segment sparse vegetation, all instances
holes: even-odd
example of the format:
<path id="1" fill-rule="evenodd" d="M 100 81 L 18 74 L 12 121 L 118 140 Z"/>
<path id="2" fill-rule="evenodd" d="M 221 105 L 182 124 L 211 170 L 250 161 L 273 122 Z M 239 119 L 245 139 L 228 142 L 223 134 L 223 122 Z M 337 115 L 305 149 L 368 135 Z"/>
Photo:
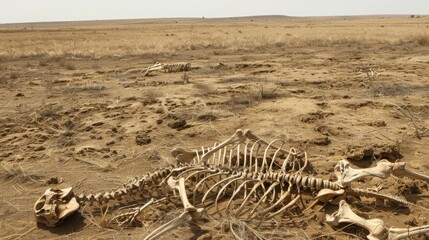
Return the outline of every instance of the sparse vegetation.
<path id="1" fill-rule="evenodd" d="M 161 91 L 154 89 L 147 89 L 143 91 L 142 92 L 142 96 L 144 105 L 145 104 L 153 104 L 161 101 L 158 99 L 164 96 L 164 95 Z"/>
<path id="2" fill-rule="evenodd" d="M 368 18 L 353 17 L 317 18 L 262 18 L 245 19 L 237 18 L 217 20 L 212 19 L 150 20 L 125 20 L 110 22 L 36 24 L 32 26 L 10 25 L 0 27 L 0 180 L 0 188 L 5 189 L 0 195 L 5 204 L 0 211 L 0 238 L 58 238 L 58 232 L 49 232 L 42 228 L 23 229 L 34 225 L 34 215 L 29 212 L 34 202 L 48 187 L 59 188 L 73 186 L 75 194 L 108 191 L 132 178 L 178 162 L 169 152 L 174 148 L 183 148 L 192 152 L 226 139 L 238 128 L 252 130 L 267 140 L 280 139 L 273 144 L 307 151 L 314 176 L 334 180 L 333 167 L 339 159 L 349 158 L 356 167 L 365 167 L 383 158 L 392 161 L 403 161 L 427 174 L 427 147 L 429 139 L 428 72 L 427 37 L 427 18 Z M 325 210 L 332 211 L 335 207 L 315 202 L 310 190 L 309 195 L 297 200 L 299 206 L 292 211 L 281 213 L 273 218 L 257 217 L 255 222 L 210 217 L 212 203 L 204 214 L 203 229 L 197 229 L 193 223 L 172 231 L 166 238 L 176 237 L 205 239 L 254 238 L 274 239 L 278 238 L 327 239 L 363 238 L 368 234 L 355 227 L 333 228 L 325 223 Z M 86 208 L 82 215 L 89 214 L 83 222 L 76 217 L 59 228 L 72 238 L 125 238 L 140 238 L 183 212 L 179 197 L 171 195 L 158 205 L 152 205 L 137 217 L 143 228 L 109 229 L 106 214 L 119 213 L 118 208 L 128 209 L 142 203 L 138 197 L 128 205 L 113 204 L 111 209 Z M 405 227 L 410 222 L 421 225 L 425 219 L 407 219 L 427 215 L 427 209 L 411 207 L 413 217 L 403 213 L 403 207 L 392 221 L 391 214 L 398 208 L 374 206 L 378 218 L 385 220 L 388 226 Z M 160 71 L 155 74 L 143 76 L 145 69 L 157 61 L 164 63 L 191 62 L 193 67 L 189 72 L 167 73 Z M 269 186 L 264 184 L 253 194 L 267 204 L 281 193 L 280 185 L 272 188 L 272 193 L 264 197 L 256 192 Z M 383 193 L 395 192 L 398 179 L 385 179 Z M 378 183 L 373 178 L 355 182 L 364 189 Z M 229 213 L 235 213 L 243 196 L 236 196 Z M 143 189 L 161 190 L 154 197 L 162 196 L 165 190 L 149 183 Z M 425 187 L 418 189 L 421 196 L 427 196 L 429 190 Z M 11 219 L 20 219 L 19 225 L 5 223 Z M 253 200 L 242 211 L 251 211 Z M 419 196 L 413 202 L 426 205 Z M 370 215 L 374 213 L 372 208 L 364 210 Z M 272 161 L 274 169 L 282 165 Z M 225 197 L 234 193 L 225 189 Z M 242 188 L 251 189 L 252 182 Z M 232 180 L 230 186 L 240 186 Z M 206 174 L 195 174 L 200 179 Z M 409 194 L 406 189 L 399 194 Z"/>
<path id="3" fill-rule="evenodd" d="M 429 128 L 427 125 L 426 121 L 419 116 L 420 115 L 419 113 L 415 113 L 413 112 L 406 106 L 393 105 L 394 110 L 395 110 L 408 119 L 410 123 L 409 125 L 413 128 L 413 132 L 414 136 L 420 139 L 428 134 L 429 130 Z"/>
<path id="4" fill-rule="evenodd" d="M 358 47 L 356 46 L 395 45 L 401 45 L 414 42 L 400 40 L 397 36 L 411 36 L 418 32 L 417 25 L 406 24 L 405 19 L 355 20 L 355 28 L 343 27 L 342 22 L 337 20 L 338 25 L 332 26 L 329 19 L 311 23 L 312 30 L 308 32 L 308 22 L 304 20 L 299 20 L 270 23 L 254 23 L 250 25 L 242 25 L 239 31 L 234 31 L 227 34 L 216 34 L 225 27 L 220 25 L 212 26 L 202 22 L 185 22 L 175 25 L 175 32 L 166 37 L 164 31 L 158 31 L 158 25 L 145 25 L 145 31 L 136 31 L 141 25 L 132 22 L 124 23 L 133 34 L 128 37 L 123 35 L 123 31 L 114 31 L 125 27 L 121 23 L 103 31 L 94 31 L 82 37 L 76 36 L 71 37 L 70 34 L 79 33 L 79 29 L 60 25 L 50 31 L 50 35 L 42 35 L 37 33 L 41 30 L 36 27 L 20 34 L 22 40 L 18 43 L 14 41 L 16 29 L 1 29 L 0 44 L 0 58 L 42 57 L 49 58 L 96 58 L 113 56 L 118 57 L 147 54 L 173 54 L 178 51 L 193 51 L 210 50 L 216 54 L 230 52 L 260 50 L 274 50 L 295 47 L 327 47 L 336 45 Z M 422 35 L 415 38 L 416 42 L 423 46 L 427 46 L 427 36 Z M 193 30 L 192 34 L 188 34 L 188 23 L 194 24 L 198 27 Z M 424 23 L 425 18 L 413 18 L 413 21 Z M 382 22 L 385 28 L 379 28 L 380 24 L 369 24 Z M 329 33 L 325 32 L 326 27 L 332 29 Z M 250 29 L 254 27 L 258 27 L 258 32 Z M 76 69 L 71 64 L 66 68 Z M 224 22 L 226 27 L 230 23 Z M 87 27 L 94 27 L 90 23 Z M 284 33 L 286 27 L 288 32 Z"/>

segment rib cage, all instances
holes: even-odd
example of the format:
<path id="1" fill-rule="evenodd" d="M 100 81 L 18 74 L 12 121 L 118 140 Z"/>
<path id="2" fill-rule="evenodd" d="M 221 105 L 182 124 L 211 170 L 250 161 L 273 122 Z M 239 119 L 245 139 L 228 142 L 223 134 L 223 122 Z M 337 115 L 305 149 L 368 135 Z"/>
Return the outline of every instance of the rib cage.
<path id="1" fill-rule="evenodd" d="M 136 196 L 143 201 L 147 201 L 152 198 L 159 198 L 167 196 L 173 196 L 174 192 L 165 182 L 170 177 L 177 178 L 184 178 L 189 190 L 188 196 L 192 199 L 192 204 L 196 207 L 210 208 L 215 207 L 217 213 L 227 212 L 237 218 L 246 218 L 251 217 L 240 211 L 234 214 L 229 213 L 232 201 L 241 201 L 241 210 L 246 206 L 250 209 L 254 209 L 248 213 L 255 218 L 255 208 L 264 209 L 267 199 L 271 199 L 269 203 L 271 211 L 281 207 L 296 208 L 296 204 L 288 205 L 300 198 L 302 194 L 311 194 L 326 188 L 335 191 L 342 189 L 339 185 L 331 181 L 310 175 L 306 170 L 308 163 L 306 154 L 297 152 L 293 147 L 289 151 L 283 150 L 284 142 L 279 140 L 274 140 L 266 144 L 259 140 L 255 141 L 247 139 L 236 144 L 229 144 L 213 152 L 219 144 L 197 151 L 187 152 L 182 149 L 176 149 L 172 152 L 174 156 L 186 162 L 176 164 L 134 180 L 115 190 L 96 194 L 82 194 L 76 197 L 81 205 L 97 203 L 101 205 L 106 204 L 110 201 L 115 200 L 120 202 Z M 400 199 L 393 198 L 389 196 L 358 189 L 345 188 L 353 196 L 376 197 L 396 201 L 402 203 Z M 229 202 L 226 208 L 222 210 L 217 206 L 223 202 Z M 261 211 L 267 216 L 272 216 L 273 212 Z M 204 158 L 212 151 L 208 159 Z"/>
<path id="2" fill-rule="evenodd" d="M 299 153 L 292 147 L 288 152 L 282 148 L 285 144 L 284 141 L 278 140 L 271 141 L 268 145 L 264 144 L 260 141 L 247 140 L 247 141 L 234 145 L 228 145 L 212 153 L 212 155 L 206 160 L 202 159 L 213 149 L 215 148 L 220 144 L 215 143 L 213 147 L 202 148 L 193 152 L 186 152 L 182 149 L 177 149 L 173 150 L 173 156 L 184 162 L 189 162 L 194 165 L 199 165 L 204 164 L 207 166 L 220 167 L 233 170 L 250 171 L 267 173 L 280 171 L 285 172 L 303 172 L 308 165 L 308 162 L 306 153 Z M 180 154 L 184 155 L 185 159 L 181 158 Z M 275 145 L 276 143 L 280 143 L 280 145 Z"/>
<path id="3" fill-rule="evenodd" d="M 157 62 L 152 66 L 148 67 L 145 71 L 143 75 L 146 76 L 151 72 L 156 71 L 163 70 L 163 71 L 168 73 L 175 72 L 189 71 L 193 68 L 191 68 L 191 63 L 175 63 L 165 64 Z"/>
<path id="4" fill-rule="evenodd" d="M 170 64 L 161 64 L 164 71 L 169 73 L 171 72 L 175 72 L 190 71 L 191 69 L 191 63 L 172 63 Z"/>
<path id="5" fill-rule="evenodd" d="M 303 174 L 307 163 L 306 155 L 299 153 L 292 147 L 288 152 L 282 149 L 284 142 L 274 140 L 267 145 L 257 141 L 250 140 L 234 145 L 228 145 L 216 151 L 207 161 L 202 160 L 204 156 L 219 144 L 193 152 L 191 163 L 175 165 L 155 172 L 133 181 L 116 190 L 95 194 L 82 194 L 77 197 L 78 203 L 92 205 L 93 203 L 106 204 L 111 200 L 123 201 L 132 196 L 138 196 L 143 201 L 162 196 L 158 192 L 163 192 L 164 196 L 173 196 L 173 191 L 165 182 L 169 177 L 184 178 L 187 186 L 192 189 L 189 194 L 195 207 L 206 207 L 215 206 L 218 213 L 225 212 L 236 217 L 249 217 L 242 211 L 235 214 L 229 213 L 231 204 L 242 196 L 243 203 L 241 209 L 248 208 L 262 209 L 266 206 L 262 203 L 267 199 L 271 199 L 271 210 L 287 206 L 291 200 L 291 196 L 299 197 L 302 192 L 311 192 L 327 188 L 333 190 L 339 190 L 339 186 L 330 181 Z M 229 202 L 228 207 L 221 211 L 218 206 L 223 201 Z M 247 213 L 252 215 L 256 214 L 254 210 Z M 275 143 L 282 143 L 276 147 Z M 268 210 L 265 214 L 272 214 Z M 266 192 L 267 188 L 271 191 Z"/>
<path id="6" fill-rule="evenodd" d="M 80 206 L 98 204 L 102 207 L 108 206 L 112 203 L 121 205 L 137 201 L 142 204 L 142 207 L 132 209 L 113 218 L 109 223 L 115 221 L 120 225 L 132 223 L 141 211 L 153 203 L 158 204 L 156 208 L 160 208 L 168 202 L 174 203 L 185 208 L 185 213 L 156 230 L 147 237 L 154 236 L 175 221 L 187 221 L 191 218 L 195 220 L 199 219 L 198 214 L 204 211 L 215 219 L 218 215 L 223 220 L 227 217 L 228 221 L 236 221 L 250 223 L 261 222 L 270 219 L 277 224 L 275 216 L 282 215 L 278 220 L 293 219 L 294 223 L 305 221 L 307 216 L 302 210 L 307 208 L 308 201 L 314 201 L 314 196 L 317 191 L 317 200 L 308 206 L 312 206 L 319 201 L 323 202 L 338 201 L 350 197 L 368 197 L 396 202 L 404 205 L 417 206 L 400 198 L 368 190 L 363 190 L 314 176 L 309 173 L 307 154 L 298 152 L 292 148 L 288 151 L 283 149 L 285 142 L 278 140 L 269 142 L 257 137 L 249 131 L 237 130 L 236 134 L 224 142 L 198 151 L 188 151 L 181 149 L 174 149 L 171 154 L 177 159 L 178 163 L 136 179 L 115 190 L 94 194 L 83 194 L 76 196 L 71 193 Z M 176 195 L 178 190 L 180 197 Z"/>

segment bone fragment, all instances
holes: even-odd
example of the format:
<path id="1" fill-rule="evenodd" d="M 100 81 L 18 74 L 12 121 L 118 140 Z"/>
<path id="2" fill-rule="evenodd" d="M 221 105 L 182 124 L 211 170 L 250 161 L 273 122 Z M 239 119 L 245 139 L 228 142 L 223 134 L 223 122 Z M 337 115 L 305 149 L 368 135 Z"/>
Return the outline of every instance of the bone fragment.
<path id="1" fill-rule="evenodd" d="M 161 226 L 152 232 L 143 239 L 147 240 L 151 240 L 155 239 L 172 230 L 192 220 L 191 214 L 187 211 L 185 211 L 178 217 L 172 220 Z"/>
<path id="2" fill-rule="evenodd" d="M 331 215 L 327 214 L 326 217 L 326 221 L 332 226 L 336 226 L 340 223 L 351 223 L 359 226 L 363 228 L 367 229 L 370 234 L 366 236 L 370 240 L 380 240 L 387 239 L 387 230 L 384 225 L 383 221 L 379 219 L 370 219 L 368 220 L 361 217 L 354 213 L 346 202 L 346 201 L 342 200 L 339 205 L 339 209 Z"/>
<path id="3" fill-rule="evenodd" d="M 407 177 L 411 179 L 415 179 L 425 181 L 429 183 L 429 176 L 427 175 L 423 175 L 423 174 L 412 171 L 406 168 L 406 163 L 394 163 L 394 164 L 392 168 L 392 174 L 399 177 Z"/>
<path id="4" fill-rule="evenodd" d="M 339 209 L 331 215 L 326 215 L 326 219 L 329 224 L 336 227 L 340 223 L 351 223 L 357 225 L 366 229 L 370 234 L 366 236 L 370 240 L 398 240 L 429 233 L 429 225 L 407 228 L 399 228 L 393 227 L 387 228 L 382 220 L 378 219 L 365 219 L 359 216 L 352 211 L 350 207 L 346 202 L 347 201 L 342 200 L 339 205 Z"/>
<path id="5" fill-rule="evenodd" d="M 180 192 L 179 193 L 185 212 L 189 212 L 193 220 L 197 220 L 201 218 L 204 210 L 203 208 L 196 208 L 190 203 L 186 193 L 185 184 L 185 182 L 183 177 L 179 178 L 179 180 L 175 180 L 173 179 L 175 178 L 171 177 L 167 180 L 167 182 L 171 188 L 176 189 Z"/>
<path id="6" fill-rule="evenodd" d="M 150 240 L 155 239 L 168 232 L 192 220 L 196 220 L 201 218 L 204 208 L 195 208 L 189 201 L 186 193 L 185 184 L 184 178 L 180 178 L 176 180 L 171 176 L 167 181 L 168 185 L 172 188 L 178 190 L 182 203 L 184 207 L 184 212 L 178 217 L 172 220 L 158 228 L 152 232 L 147 236 L 146 236 L 145 240 Z"/>
<path id="7" fill-rule="evenodd" d="M 341 160 L 335 167 L 335 174 L 338 179 L 336 183 L 342 187 L 349 186 L 351 182 L 369 176 L 380 177 L 378 178 L 386 179 L 392 174 L 399 177 L 407 177 L 411 179 L 416 179 L 425 181 L 429 182 L 429 176 L 414 172 L 405 168 L 406 163 L 392 163 L 386 160 L 379 161 L 375 167 L 360 169 L 355 169 L 351 167 L 349 161 L 345 160 Z"/>
<path id="8" fill-rule="evenodd" d="M 318 200 L 325 203 L 328 202 L 335 205 L 338 204 L 338 199 L 342 200 L 345 196 L 344 192 L 345 193 L 344 189 L 340 189 L 335 191 L 330 189 L 323 189 L 319 191 L 316 197 Z"/>

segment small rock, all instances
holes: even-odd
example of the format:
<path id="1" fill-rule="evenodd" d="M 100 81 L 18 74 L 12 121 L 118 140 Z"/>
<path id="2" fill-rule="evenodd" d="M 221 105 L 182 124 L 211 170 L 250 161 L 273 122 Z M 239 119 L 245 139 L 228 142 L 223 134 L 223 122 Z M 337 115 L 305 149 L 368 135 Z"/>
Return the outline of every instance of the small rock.
<path id="1" fill-rule="evenodd" d="M 147 135 L 139 134 L 141 135 L 137 135 L 135 140 L 137 145 L 146 145 L 150 143 L 151 142 L 151 138 Z"/>
<path id="2" fill-rule="evenodd" d="M 58 184 L 63 182 L 62 178 L 55 177 L 51 177 L 53 178 L 48 179 L 45 184 L 47 185 L 51 185 Z"/>
<path id="3" fill-rule="evenodd" d="M 206 121 L 213 121 L 217 119 L 217 116 L 214 115 L 209 113 L 205 113 L 207 114 L 202 114 L 197 116 L 198 119 Z"/>
<path id="4" fill-rule="evenodd" d="M 162 119 L 158 119 L 157 121 L 156 119 L 156 124 L 158 124 L 158 125 L 163 123 L 163 120 Z"/>
<path id="5" fill-rule="evenodd" d="M 112 145 L 116 142 L 112 140 L 112 141 L 107 142 L 106 144 L 107 146 Z"/>
<path id="6" fill-rule="evenodd" d="M 18 93 L 14 96 L 19 97 L 23 97 L 25 95 L 22 93 Z"/>
<path id="7" fill-rule="evenodd" d="M 84 128 L 83 131 L 87 132 L 92 130 L 94 128 L 92 126 L 88 126 Z"/>
<path id="8" fill-rule="evenodd" d="M 330 144 L 331 142 L 331 140 L 327 137 L 322 137 L 320 138 L 316 138 L 312 140 L 311 139 L 311 143 L 312 143 L 316 145 L 322 146 L 326 146 Z"/>
<path id="9" fill-rule="evenodd" d="M 385 121 L 381 120 L 376 120 L 378 121 L 369 122 L 368 125 L 371 126 L 379 127 L 383 127 L 387 125 Z"/>
<path id="10" fill-rule="evenodd" d="M 168 126 L 171 128 L 176 129 L 181 129 L 185 127 L 187 123 L 185 119 L 180 119 L 173 122 L 169 123 L 168 122 Z"/>
<path id="11" fill-rule="evenodd" d="M 33 150 L 38 151 L 42 151 L 46 149 L 44 146 L 38 146 Z"/>
<path id="12" fill-rule="evenodd" d="M 91 125 L 93 126 L 100 126 L 104 124 L 104 122 L 96 122 Z"/>

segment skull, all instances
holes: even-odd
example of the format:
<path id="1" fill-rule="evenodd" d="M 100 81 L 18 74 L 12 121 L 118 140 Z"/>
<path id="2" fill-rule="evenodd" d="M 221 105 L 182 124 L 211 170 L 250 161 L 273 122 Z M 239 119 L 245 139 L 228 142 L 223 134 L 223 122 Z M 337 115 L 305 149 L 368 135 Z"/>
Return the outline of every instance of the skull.
<path id="1" fill-rule="evenodd" d="M 45 192 L 36 202 L 34 206 L 36 221 L 44 224 L 48 227 L 54 227 L 60 223 L 68 216 L 77 211 L 80 206 L 77 201 L 72 191 L 72 187 L 64 189 L 53 189 L 51 188 L 45 191 Z"/>

